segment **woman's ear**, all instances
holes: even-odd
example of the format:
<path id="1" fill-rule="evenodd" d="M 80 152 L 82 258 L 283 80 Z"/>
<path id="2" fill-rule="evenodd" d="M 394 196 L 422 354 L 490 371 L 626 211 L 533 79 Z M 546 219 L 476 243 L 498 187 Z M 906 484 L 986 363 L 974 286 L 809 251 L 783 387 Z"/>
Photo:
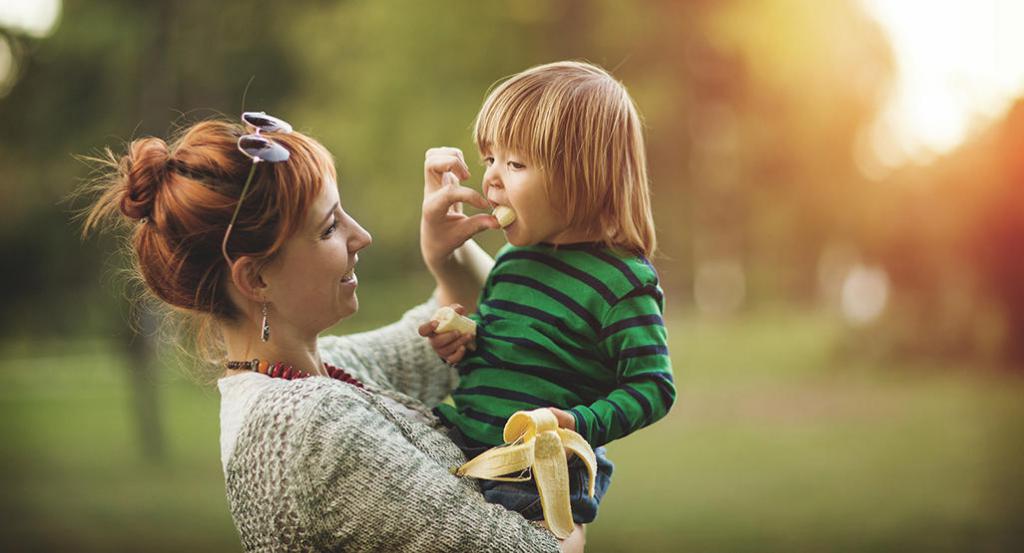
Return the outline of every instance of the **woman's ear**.
<path id="1" fill-rule="evenodd" d="M 267 301 L 267 297 L 268 287 L 261 274 L 264 263 L 257 262 L 253 257 L 246 256 L 242 256 L 235 261 L 231 268 L 231 278 L 233 283 L 236 288 L 245 298 L 255 302 L 263 302 Z"/>

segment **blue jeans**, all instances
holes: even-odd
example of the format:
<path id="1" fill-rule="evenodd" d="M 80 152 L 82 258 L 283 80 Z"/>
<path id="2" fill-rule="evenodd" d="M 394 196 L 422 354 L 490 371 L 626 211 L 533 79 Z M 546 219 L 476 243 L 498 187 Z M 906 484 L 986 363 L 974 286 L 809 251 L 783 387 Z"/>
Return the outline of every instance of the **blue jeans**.
<path id="1" fill-rule="evenodd" d="M 593 497 L 588 496 L 589 476 L 585 465 L 576 455 L 568 462 L 570 489 L 570 503 L 574 521 L 579 524 L 591 523 L 596 517 L 599 504 L 609 487 L 614 465 L 606 456 L 605 447 L 599 447 L 594 450 L 597 462 L 597 470 L 595 476 L 595 492 Z M 510 510 L 518 512 L 528 520 L 543 520 L 543 514 L 537 489 L 533 480 L 522 482 L 508 482 L 480 479 L 479 483 L 486 501 L 504 506 Z M 455 427 L 449 427 L 448 432 L 451 439 L 463 452 L 469 460 L 491 447 L 477 444 Z"/>

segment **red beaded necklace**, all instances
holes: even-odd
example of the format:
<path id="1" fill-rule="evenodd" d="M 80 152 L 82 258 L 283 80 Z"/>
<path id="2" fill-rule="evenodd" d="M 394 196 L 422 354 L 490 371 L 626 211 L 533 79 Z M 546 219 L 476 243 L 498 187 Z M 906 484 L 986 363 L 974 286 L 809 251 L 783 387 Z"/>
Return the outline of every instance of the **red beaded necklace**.
<path id="1" fill-rule="evenodd" d="M 313 376 L 311 373 L 293 368 L 292 366 L 281 362 L 270 363 L 266 360 L 254 359 L 250 361 L 226 361 L 227 369 L 248 370 L 267 375 L 271 377 L 289 380 L 307 378 Z M 342 381 L 357 387 L 366 389 L 363 383 L 345 371 L 328 363 L 324 362 L 324 367 L 327 373 L 331 378 Z"/>

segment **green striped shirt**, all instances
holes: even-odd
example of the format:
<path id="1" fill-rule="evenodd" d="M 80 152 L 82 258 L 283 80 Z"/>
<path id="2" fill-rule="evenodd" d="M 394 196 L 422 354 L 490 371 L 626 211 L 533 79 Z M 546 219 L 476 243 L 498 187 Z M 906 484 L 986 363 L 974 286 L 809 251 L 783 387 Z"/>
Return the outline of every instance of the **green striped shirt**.
<path id="1" fill-rule="evenodd" d="M 478 312 L 471 316 L 478 322 L 477 349 L 459 362 L 460 383 L 452 395 L 455 405 L 441 404 L 435 412 L 473 441 L 492 446 L 501 444 L 504 422 L 516 411 L 551 406 L 568 411 L 575 417 L 576 429 L 594 448 L 626 435 L 665 416 L 676 398 L 663 318 L 664 298 L 654 267 L 642 256 L 623 255 L 598 244 L 582 243 L 555 247 L 548 244 L 520 247 L 506 245 L 498 255 L 481 294 Z"/>

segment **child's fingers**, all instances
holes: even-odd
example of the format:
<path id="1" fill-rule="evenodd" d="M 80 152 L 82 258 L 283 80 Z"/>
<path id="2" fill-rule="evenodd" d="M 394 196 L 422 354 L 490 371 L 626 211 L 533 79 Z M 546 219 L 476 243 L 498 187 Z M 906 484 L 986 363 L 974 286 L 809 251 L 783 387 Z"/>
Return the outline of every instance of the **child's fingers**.
<path id="1" fill-rule="evenodd" d="M 453 365 L 461 361 L 465 354 L 466 349 L 465 346 L 459 346 L 456 352 L 445 358 L 445 360 L 448 364 Z"/>
<path id="2" fill-rule="evenodd" d="M 437 153 L 427 157 L 425 161 L 425 171 L 428 175 L 433 174 L 437 176 L 439 184 L 444 184 L 440 181 L 440 177 L 446 172 L 453 172 L 461 181 L 470 178 L 468 167 L 464 161 L 457 156 L 449 153 Z"/>
<path id="3" fill-rule="evenodd" d="M 445 358 L 455 353 L 459 348 L 463 347 L 463 343 L 460 341 L 456 341 L 443 347 L 436 349 L 437 354 L 442 357 Z"/>
<path id="4" fill-rule="evenodd" d="M 447 332 L 430 337 L 432 347 L 436 350 L 447 347 L 458 341 L 461 336 L 458 331 L 450 331 L 452 332 Z"/>
<path id="5" fill-rule="evenodd" d="M 456 313 L 460 315 L 465 315 L 465 308 L 462 304 L 454 303 L 456 304 L 451 304 L 451 306 Z"/>
<path id="6" fill-rule="evenodd" d="M 462 202 L 468 203 L 479 209 L 486 210 L 490 210 L 490 204 L 481 193 L 472 188 L 462 186 L 456 187 L 452 186 L 445 191 L 446 199 L 449 203 Z"/>
<path id="7" fill-rule="evenodd" d="M 424 337 L 428 337 L 432 335 L 436 329 L 439 323 L 436 321 L 431 320 L 419 326 L 418 331 L 419 335 Z"/>
<path id="8" fill-rule="evenodd" d="M 440 356 L 445 357 L 453 354 L 458 350 L 465 347 L 468 342 L 474 337 L 468 334 L 459 337 L 442 347 L 436 348 L 434 349 Z M 448 334 L 456 334 L 452 332 Z"/>

